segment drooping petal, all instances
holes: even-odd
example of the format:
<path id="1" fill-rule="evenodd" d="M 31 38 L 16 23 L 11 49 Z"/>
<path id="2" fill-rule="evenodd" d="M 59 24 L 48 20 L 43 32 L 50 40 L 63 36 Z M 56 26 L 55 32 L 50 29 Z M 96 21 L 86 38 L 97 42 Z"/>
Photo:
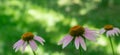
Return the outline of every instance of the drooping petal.
<path id="1" fill-rule="evenodd" d="M 24 41 L 23 40 L 19 40 L 13 45 L 13 49 L 15 49 L 18 45 L 22 45 L 20 44 Z"/>
<path id="2" fill-rule="evenodd" d="M 85 33 L 88 33 L 94 35 L 96 37 L 97 37 L 97 33 L 98 34 L 96 30 L 90 30 L 89 28 L 85 28 Z"/>
<path id="3" fill-rule="evenodd" d="M 114 29 L 110 31 L 111 35 L 111 36 L 115 36 L 116 32 Z"/>
<path id="4" fill-rule="evenodd" d="M 85 29 L 85 32 L 83 36 L 87 39 L 92 41 L 96 41 L 97 34 L 94 30 L 94 32 L 89 30 L 89 31 Z"/>
<path id="5" fill-rule="evenodd" d="M 119 33 L 120 33 L 120 29 L 115 27 L 114 30 L 115 30 Z"/>
<path id="6" fill-rule="evenodd" d="M 27 42 L 24 42 L 22 50 L 23 53 L 27 45 Z"/>
<path id="7" fill-rule="evenodd" d="M 79 46 L 80 42 L 79 37 L 76 37 L 75 40 L 75 45 L 76 49 L 79 49 Z"/>
<path id="8" fill-rule="evenodd" d="M 114 30 L 114 34 L 118 36 L 119 34 L 119 32 L 118 31 L 113 29 Z"/>
<path id="9" fill-rule="evenodd" d="M 45 44 L 42 42 L 46 42 L 45 41 L 42 37 L 36 36 L 35 36 L 34 39 L 41 43 L 43 45 Z"/>
<path id="10" fill-rule="evenodd" d="M 107 37 L 109 37 L 109 31 L 107 31 L 106 34 Z"/>
<path id="11" fill-rule="evenodd" d="M 37 48 L 37 45 L 34 40 L 30 40 L 30 42 L 29 40 L 30 46 L 34 52 Z"/>
<path id="12" fill-rule="evenodd" d="M 70 35 L 66 35 L 62 40 L 58 42 L 58 46 L 59 45 L 63 44 L 64 40 L 65 40 L 70 37 L 68 36 Z"/>
<path id="13" fill-rule="evenodd" d="M 107 31 L 106 35 L 107 33 L 107 37 L 110 36 L 115 36 L 115 34 L 117 34 L 115 30 L 114 29 L 112 30 Z"/>
<path id="14" fill-rule="evenodd" d="M 115 30 L 115 35 L 118 36 L 120 34 L 116 31 Z"/>
<path id="15" fill-rule="evenodd" d="M 120 29 L 119 28 L 115 28 L 112 30 L 114 30 L 116 35 L 118 36 L 119 33 L 120 35 Z"/>
<path id="16" fill-rule="evenodd" d="M 19 48 L 23 45 L 24 41 L 22 40 L 16 45 L 15 50 L 15 52 L 17 52 Z"/>
<path id="17" fill-rule="evenodd" d="M 111 31 L 107 31 L 106 34 L 107 37 L 113 36 L 111 34 Z"/>
<path id="18" fill-rule="evenodd" d="M 98 32 L 101 34 L 105 33 L 106 30 L 103 28 Z"/>
<path id="19" fill-rule="evenodd" d="M 89 40 L 94 41 L 96 41 L 96 37 L 92 36 L 94 35 L 88 34 L 84 34 L 84 37 Z"/>
<path id="20" fill-rule="evenodd" d="M 80 36 L 79 35 L 79 40 L 82 48 L 86 51 L 86 45 L 83 38 Z"/>
<path id="21" fill-rule="evenodd" d="M 73 37 L 69 35 L 68 38 L 67 38 L 64 40 L 62 48 L 64 49 L 68 44 L 72 41 Z"/>

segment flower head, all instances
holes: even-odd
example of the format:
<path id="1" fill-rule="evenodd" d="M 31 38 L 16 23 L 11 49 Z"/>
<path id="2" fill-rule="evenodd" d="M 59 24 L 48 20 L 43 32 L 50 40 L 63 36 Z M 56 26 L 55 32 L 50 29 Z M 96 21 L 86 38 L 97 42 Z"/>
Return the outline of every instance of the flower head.
<path id="1" fill-rule="evenodd" d="M 117 35 L 117 37 L 120 32 L 120 29 L 116 27 L 113 27 L 113 25 L 105 25 L 104 28 L 103 28 L 98 32 L 101 34 L 106 33 L 107 38 L 109 36 L 113 36 Z"/>
<path id="2" fill-rule="evenodd" d="M 43 46 L 44 44 L 42 43 L 46 41 L 45 40 L 39 36 L 37 36 L 31 33 L 32 32 L 28 32 L 24 34 L 23 34 L 21 39 L 14 44 L 13 49 L 15 49 L 15 52 L 18 51 L 19 48 L 22 47 L 22 51 L 24 51 L 27 45 L 30 44 L 30 46 L 34 52 L 37 48 L 37 44 L 35 43 L 35 39 L 36 40 L 42 44 Z"/>
<path id="3" fill-rule="evenodd" d="M 80 44 L 81 46 L 85 51 L 86 49 L 86 45 L 84 40 L 85 38 L 89 40 L 96 41 L 96 33 L 97 35 L 96 31 L 88 29 L 89 28 L 85 28 L 81 26 L 75 26 L 71 28 L 68 35 L 67 35 L 57 44 L 60 45 L 62 44 L 63 45 L 62 48 L 64 48 L 74 39 L 75 39 L 74 42 L 76 49 L 79 49 Z"/>

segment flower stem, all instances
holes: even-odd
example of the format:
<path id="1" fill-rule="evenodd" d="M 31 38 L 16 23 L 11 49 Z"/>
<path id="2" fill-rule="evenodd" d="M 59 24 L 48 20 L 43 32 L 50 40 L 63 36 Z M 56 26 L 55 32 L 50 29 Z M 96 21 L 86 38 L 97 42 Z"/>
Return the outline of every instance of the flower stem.
<path id="1" fill-rule="evenodd" d="M 80 46 L 80 55 L 84 55 L 82 53 L 82 48 Z"/>
<path id="2" fill-rule="evenodd" d="M 35 51 L 32 51 L 34 55 L 36 55 Z"/>
<path id="3" fill-rule="evenodd" d="M 111 46 L 113 55 L 115 55 L 113 44 L 110 36 L 109 39 Z"/>

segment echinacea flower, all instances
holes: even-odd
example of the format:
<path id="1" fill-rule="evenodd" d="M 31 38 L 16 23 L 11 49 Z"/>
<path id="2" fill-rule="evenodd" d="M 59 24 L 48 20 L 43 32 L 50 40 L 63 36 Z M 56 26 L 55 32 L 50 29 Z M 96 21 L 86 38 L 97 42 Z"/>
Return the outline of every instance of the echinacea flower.
<path id="1" fill-rule="evenodd" d="M 19 48 L 22 47 L 22 51 L 23 53 L 25 49 L 28 44 L 30 44 L 30 46 L 34 52 L 37 48 L 37 43 L 36 45 L 35 40 L 39 42 L 43 45 L 45 44 L 42 42 L 45 42 L 45 40 L 39 36 L 34 35 L 30 32 L 26 32 L 28 33 L 23 34 L 21 39 L 14 44 L 13 49 L 15 49 L 15 52 L 19 50 L 17 49 L 21 49 Z"/>
<path id="2" fill-rule="evenodd" d="M 81 26 L 75 26 L 71 28 L 68 35 L 67 35 L 57 44 L 60 45 L 62 44 L 63 45 L 62 48 L 65 48 L 73 39 L 74 41 L 74 42 L 76 49 L 79 49 L 80 44 L 81 46 L 85 51 L 86 49 L 86 45 L 84 40 L 85 38 L 92 41 L 96 41 L 96 33 L 97 35 L 96 31 L 88 29 L 89 28 L 85 28 Z"/>
<path id="3" fill-rule="evenodd" d="M 117 35 L 117 37 L 120 32 L 120 29 L 116 27 L 113 27 L 113 25 L 105 25 L 107 26 L 103 26 L 105 27 L 103 28 L 98 32 L 101 34 L 106 33 L 107 38 L 108 37 Z"/>

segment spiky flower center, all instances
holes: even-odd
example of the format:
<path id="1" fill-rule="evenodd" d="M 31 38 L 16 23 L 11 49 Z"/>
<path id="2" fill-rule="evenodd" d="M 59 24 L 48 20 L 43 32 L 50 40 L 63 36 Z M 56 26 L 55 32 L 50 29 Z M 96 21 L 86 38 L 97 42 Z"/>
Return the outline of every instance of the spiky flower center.
<path id="1" fill-rule="evenodd" d="M 111 25 L 108 25 L 104 26 L 104 29 L 107 30 L 112 30 L 113 28 L 113 26 Z"/>
<path id="2" fill-rule="evenodd" d="M 32 40 L 34 36 L 31 32 L 28 32 L 24 34 L 23 33 L 22 38 L 25 42 L 26 41 Z"/>
<path id="3" fill-rule="evenodd" d="M 75 37 L 78 36 L 83 35 L 85 30 L 84 29 L 82 26 L 75 26 L 71 28 L 69 33 L 71 33 L 69 34 Z"/>

